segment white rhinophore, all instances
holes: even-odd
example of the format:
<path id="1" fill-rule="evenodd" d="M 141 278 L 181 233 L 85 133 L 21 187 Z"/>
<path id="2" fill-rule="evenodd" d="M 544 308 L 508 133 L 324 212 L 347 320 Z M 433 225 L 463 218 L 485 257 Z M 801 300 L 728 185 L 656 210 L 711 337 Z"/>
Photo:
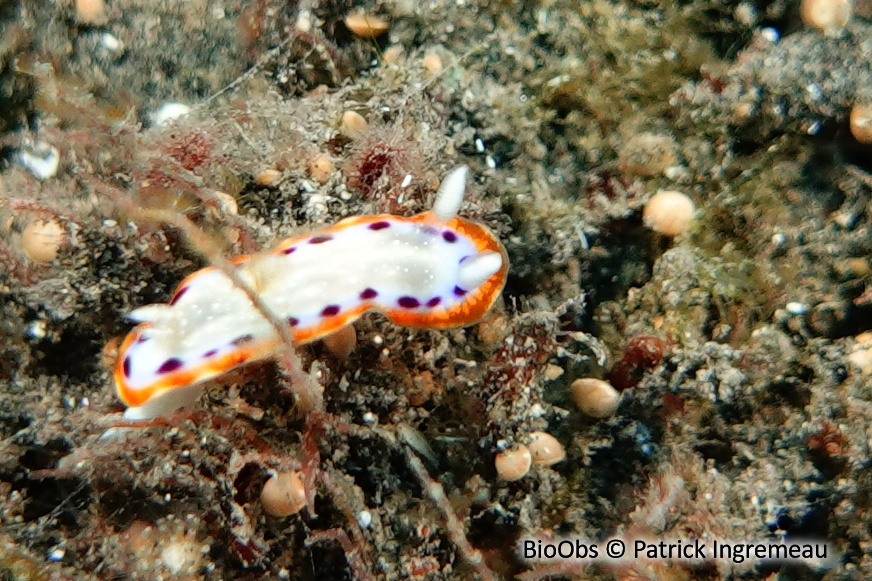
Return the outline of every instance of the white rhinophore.
<path id="1" fill-rule="evenodd" d="M 458 276 L 458 286 L 464 290 L 475 289 L 482 285 L 492 276 L 499 271 L 502 266 L 502 258 L 499 253 L 491 251 L 484 251 L 480 253 L 463 259 L 460 264 Z"/>
<path id="2" fill-rule="evenodd" d="M 449 221 L 457 215 L 465 193 L 468 170 L 468 166 L 459 166 L 451 171 L 444 179 L 438 191 L 432 210 L 432 214 L 442 223 Z"/>
<path id="3" fill-rule="evenodd" d="M 155 304 L 139 307 L 128 314 L 128 319 L 138 322 L 144 322 L 159 323 L 172 318 L 173 312 L 170 306 L 165 304 Z"/>

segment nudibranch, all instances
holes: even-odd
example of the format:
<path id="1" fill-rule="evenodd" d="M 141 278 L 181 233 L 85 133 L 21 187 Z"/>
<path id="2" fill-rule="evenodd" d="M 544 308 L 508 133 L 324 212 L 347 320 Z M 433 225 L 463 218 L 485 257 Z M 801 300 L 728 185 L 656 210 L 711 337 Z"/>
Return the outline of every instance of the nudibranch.
<path id="1" fill-rule="evenodd" d="M 237 275 L 265 305 L 273 319 L 286 324 L 295 343 L 302 344 L 318 340 L 350 324 L 369 311 L 379 311 L 395 323 L 414 327 L 447 328 L 470 325 L 482 319 L 498 298 L 505 284 L 508 267 L 507 252 L 497 237 L 484 226 L 457 216 L 466 187 L 467 167 L 457 167 L 445 177 L 430 211 L 408 218 L 388 214 L 347 218 L 321 231 L 284 240 L 274 249 L 232 260 Z M 128 334 L 119 352 L 114 375 L 119 396 L 128 407 L 125 418 L 138 419 L 159 416 L 187 404 L 191 398 L 188 389 L 242 364 L 274 355 L 282 342 L 273 324 L 254 305 L 246 292 L 217 267 L 207 267 L 183 279 L 168 304 L 147 305 L 131 312 L 130 319 L 141 323 Z"/>

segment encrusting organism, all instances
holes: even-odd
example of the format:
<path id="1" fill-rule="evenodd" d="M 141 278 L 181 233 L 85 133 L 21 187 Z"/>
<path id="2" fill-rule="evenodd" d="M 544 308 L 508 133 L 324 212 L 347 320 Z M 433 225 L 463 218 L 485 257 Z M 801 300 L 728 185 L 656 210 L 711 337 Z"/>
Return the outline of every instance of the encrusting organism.
<path id="1" fill-rule="evenodd" d="M 505 283 L 509 260 L 503 246 L 493 233 L 480 225 L 457 216 L 466 186 L 468 168 L 459 166 L 445 177 L 430 211 L 407 218 L 387 214 L 347 218 L 324 230 L 284 240 L 275 249 L 232 259 L 236 282 L 218 267 L 207 267 L 187 277 L 178 287 L 169 303 L 145 306 L 133 311 L 130 318 L 141 323 L 124 340 L 113 372 L 120 397 L 129 407 L 125 419 L 146 419 L 164 415 L 190 403 L 200 392 L 190 388 L 244 363 L 270 357 L 283 345 L 273 321 L 285 323 L 294 342 L 301 344 L 321 339 L 342 329 L 372 309 L 383 313 L 394 323 L 415 327 L 448 328 L 469 325 L 478 321 L 492 308 Z M 254 293 L 269 312 L 265 313 L 251 302 L 250 293 Z"/>

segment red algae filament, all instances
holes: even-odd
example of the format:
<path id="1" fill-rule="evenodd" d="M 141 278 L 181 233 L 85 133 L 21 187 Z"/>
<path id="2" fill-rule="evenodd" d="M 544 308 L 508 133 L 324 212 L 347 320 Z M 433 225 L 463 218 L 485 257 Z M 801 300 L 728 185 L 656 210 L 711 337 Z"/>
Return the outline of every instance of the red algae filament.
<path id="1" fill-rule="evenodd" d="M 639 383 L 646 372 L 658 366 L 662 361 L 665 354 L 668 350 L 669 344 L 664 340 L 658 337 L 649 335 L 637 335 L 628 340 L 622 357 L 614 366 L 608 375 L 609 382 L 617 389 L 621 391 L 634 387 Z"/>

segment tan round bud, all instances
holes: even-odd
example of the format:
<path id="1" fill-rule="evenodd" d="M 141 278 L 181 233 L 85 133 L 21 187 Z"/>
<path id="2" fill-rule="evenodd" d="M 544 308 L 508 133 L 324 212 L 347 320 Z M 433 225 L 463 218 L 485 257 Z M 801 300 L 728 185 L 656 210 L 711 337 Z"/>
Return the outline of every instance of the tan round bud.
<path id="1" fill-rule="evenodd" d="M 389 27 L 389 23 L 385 20 L 379 17 L 359 11 L 347 15 L 344 21 L 346 26 L 352 33 L 361 38 L 373 39 L 385 33 Z"/>
<path id="2" fill-rule="evenodd" d="M 850 127 L 850 131 L 857 141 L 864 144 L 868 144 L 872 143 L 872 105 L 866 104 L 860 104 L 853 107 L 851 111 L 849 121 Z"/>
<path id="3" fill-rule="evenodd" d="M 46 221 L 38 220 L 27 225 L 22 234 L 22 248 L 27 256 L 36 263 L 44 264 L 49 263 L 57 257 L 58 251 L 65 238 L 65 229 L 55 220 Z"/>
<path id="4" fill-rule="evenodd" d="M 422 63 L 426 72 L 430 76 L 435 76 L 441 73 L 443 69 L 443 64 L 441 59 L 437 53 L 428 53 L 423 59 Z"/>
<path id="5" fill-rule="evenodd" d="M 258 185 L 265 186 L 272 186 L 278 181 L 281 176 L 281 172 L 275 169 L 265 169 L 257 174 L 255 177 L 255 181 Z"/>
<path id="6" fill-rule="evenodd" d="M 864 375 L 872 375 L 872 348 L 865 349 L 861 348 L 847 355 L 846 359 Z"/>
<path id="7" fill-rule="evenodd" d="M 333 163 L 326 157 L 322 155 L 315 156 L 317 157 L 312 158 L 308 166 L 309 175 L 320 184 L 325 183 L 330 176 L 333 170 Z"/>
<path id="8" fill-rule="evenodd" d="M 528 447 L 522 444 L 512 449 L 506 450 L 497 454 L 495 460 L 495 465 L 498 476 L 502 479 L 508 481 L 515 481 L 525 476 L 530 470 L 532 463 L 532 455 Z"/>
<path id="9" fill-rule="evenodd" d="M 528 447 L 532 456 L 532 460 L 534 464 L 544 466 L 551 466 L 565 459 L 566 455 L 563 445 L 554 437 L 550 434 L 545 432 L 537 431 L 530 434 L 531 440 Z"/>
<path id="10" fill-rule="evenodd" d="M 620 397 L 619 392 L 609 383 L 601 379 L 589 378 L 582 378 L 574 381 L 570 386 L 571 396 L 574 402 L 581 412 L 589 416 L 597 418 L 604 418 L 613 415 L 618 408 Z"/>
<path id="11" fill-rule="evenodd" d="M 646 226 L 659 233 L 668 236 L 675 236 L 687 232 L 695 214 L 695 205 L 691 198 L 685 194 L 677 191 L 660 191 L 650 198 L 643 211 L 643 219 Z"/>
<path id="12" fill-rule="evenodd" d="M 869 260 L 865 258 L 850 258 L 846 260 L 846 265 L 849 271 L 854 277 L 861 278 L 869 275 L 872 270 Z"/>
<path id="13" fill-rule="evenodd" d="M 107 20 L 106 8 L 104 0 L 75 0 L 74 4 L 78 20 L 85 24 L 95 25 L 104 24 Z"/>
<path id="14" fill-rule="evenodd" d="M 341 128 L 342 132 L 351 137 L 356 137 L 363 133 L 368 128 L 368 123 L 364 117 L 355 111 L 347 110 L 342 114 L 341 123 Z"/>
<path id="15" fill-rule="evenodd" d="M 235 215 L 238 214 L 238 205 L 236 199 L 229 194 L 215 189 L 212 193 L 220 204 L 221 209 L 231 215 Z"/>
<path id="16" fill-rule="evenodd" d="M 298 512 L 306 505 L 306 495 L 301 472 L 296 471 L 273 474 L 265 483 L 261 493 L 261 502 L 265 512 L 275 517 L 285 517 Z"/>
<path id="17" fill-rule="evenodd" d="M 803 0 L 800 5 L 800 17 L 806 25 L 822 31 L 829 36 L 839 36 L 853 15 L 853 0 Z"/>

